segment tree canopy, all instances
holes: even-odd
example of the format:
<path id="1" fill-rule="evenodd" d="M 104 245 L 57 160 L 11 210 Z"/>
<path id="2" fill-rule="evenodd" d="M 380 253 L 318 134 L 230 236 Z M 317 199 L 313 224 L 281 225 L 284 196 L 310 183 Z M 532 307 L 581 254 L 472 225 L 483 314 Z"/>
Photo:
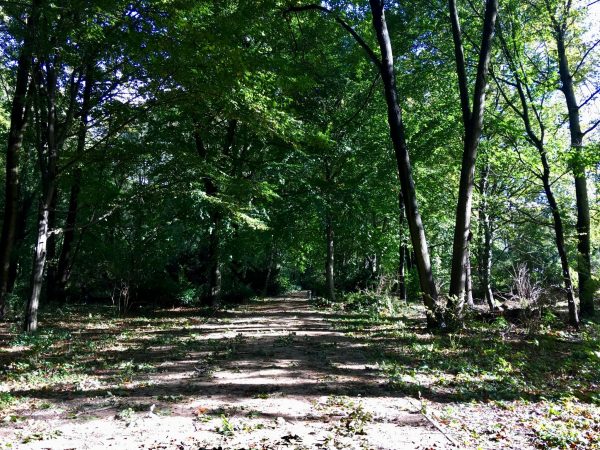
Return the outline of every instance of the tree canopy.
<path id="1" fill-rule="evenodd" d="M 527 3 L 508 1 L 429 3 L 327 1 L 319 4 L 279 1 L 71 1 L 59 3 L 35 0 L 1 3 L 2 139 L 5 189 L 2 246 L 2 310 L 19 313 L 27 306 L 28 328 L 34 331 L 39 302 L 121 297 L 125 304 L 200 302 L 212 304 L 301 286 L 334 299 L 335 293 L 371 289 L 425 301 L 432 326 L 452 326 L 464 316 L 464 303 L 486 298 L 494 309 L 493 291 L 503 299 L 513 293 L 515 273 L 523 269 L 533 283 L 566 295 L 572 324 L 593 313 L 598 259 L 598 54 L 597 4 L 543 0 Z"/>

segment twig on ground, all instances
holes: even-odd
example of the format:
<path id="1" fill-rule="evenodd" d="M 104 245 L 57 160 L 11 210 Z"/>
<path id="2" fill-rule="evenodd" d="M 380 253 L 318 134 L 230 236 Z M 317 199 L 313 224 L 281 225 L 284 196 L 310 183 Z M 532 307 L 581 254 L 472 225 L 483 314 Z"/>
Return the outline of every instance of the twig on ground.
<path id="1" fill-rule="evenodd" d="M 419 407 L 413 403 L 412 399 L 408 399 L 411 404 L 416 408 L 417 408 L 420 414 L 424 417 L 450 442 L 456 447 L 460 447 L 458 443 L 442 429 L 435 419 L 434 419 L 424 412 L 422 406 L 422 400 L 421 403 L 421 407 Z"/>

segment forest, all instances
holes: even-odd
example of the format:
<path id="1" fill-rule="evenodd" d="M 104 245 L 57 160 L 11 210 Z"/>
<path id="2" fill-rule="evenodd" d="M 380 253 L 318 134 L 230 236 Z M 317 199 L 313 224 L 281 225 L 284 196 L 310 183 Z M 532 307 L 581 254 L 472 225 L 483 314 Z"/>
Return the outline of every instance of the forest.
<path id="1" fill-rule="evenodd" d="M 0 448 L 347 449 L 600 449 L 600 87 L 600 0 L 320 0 L 0 0 L 0 221 Z"/>

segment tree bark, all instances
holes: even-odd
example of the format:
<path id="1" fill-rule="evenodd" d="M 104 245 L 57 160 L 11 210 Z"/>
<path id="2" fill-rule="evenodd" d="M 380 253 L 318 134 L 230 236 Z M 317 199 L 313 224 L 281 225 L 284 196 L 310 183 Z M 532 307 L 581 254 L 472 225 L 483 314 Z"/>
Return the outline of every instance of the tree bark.
<path id="1" fill-rule="evenodd" d="M 498 7 L 498 0 L 486 0 L 486 4 L 482 35 L 473 98 L 473 107 L 471 111 L 460 24 L 455 0 L 449 0 L 449 5 L 453 36 L 464 130 L 464 144 L 456 214 L 449 295 L 449 306 L 454 308 L 458 317 L 462 314 L 466 280 L 465 272 L 471 221 L 475 166 L 479 142 L 482 132 L 486 90 L 495 24 Z"/>
<path id="2" fill-rule="evenodd" d="M 213 226 L 209 238 L 209 253 L 208 257 L 209 265 L 209 301 L 211 306 L 217 307 L 221 304 L 222 286 L 221 264 L 220 257 L 220 241 L 219 230 L 221 219 L 220 213 L 214 210 L 210 215 Z"/>
<path id="3" fill-rule="evenodd" d="M 39 302 L 44 279 L 44 271 L 47 255 L 47 245 L 49 226 L 49 219 L 50 207 L 48 203 L 48 196 L 40 201 L 40 207 L 38 221 L 38 225 L 37 240 L 34 255 L 31 282 L 31 292 L 27 303 L 24 327 L 24 331 L 29 332 L 36 332 L 38 324 L 38 314 Z"/>
<path id="4" fill-rule="evenodd" d="M 575 182 L 575 191 L 576 195 L 578 250 L 577 266 L 581 315 L 586 318 L 594 315 L 594 305 L 593 301 L 594 291 L 591 275 L 591 262 L 590 258 L 591 240 L 590 213 L 585 164 L 583 160 L 583 140 L 584 134 L 581 129 L 579 110 L 565 46 L 565 25 L 555 24 L 555 35 L 559 66 L 559 72 L 561 83 L 561 90 L 564 95 L 568 111 L 571 146 L 575 153 L 575 157 L 572 166 Z"/>
<path id="5" fill-rule="evenodd" d="M 45 300 L 48 301 L 53 299 L 55 294 L 56 286 L 57 263 L 56 259 L 57 251 L 57 235 L 55 231 L 57 223 L 57 217 L 56 212 L 59 193 L 58 187 L 56 187 L 49 210 L 48 221 L 48 227 L 49 233 L 47 241 L 47 265 L 45 281 L 46 283 Z"/>
<path id="6" fill-rule="evenodd" d="M 262 297 L 266 297 L 269 292 L 269 288 L 271 284 L 271 279 L 274 266 L 275 262 L 275 255 L 276 253 L 274 237 L 273 236 L 269 250 L 269 256 L 267 266 L 267 273 L 266 273 L 264 286 L 262 292 Z"/>
<path id="7" fill-rule="evenodd" d="M 15 238 L 17 219 L 19 212 L 19 155 L 23 140 L 23 136 L 27 123 L 28 115 L 27 94 L 32 62 L 32 48 L 35 37 L 39 0 L 32 0 L 31 7 L 31 12 L 27 20 L 26 33 L 17 64 L 17 69 L 15 90 L 12 102 L 6 159 L 5 197 L 2 232 L 0 240 L 0 319 L 6 315 L 6 300 L 8 292 L 10 273 L 10 268 Z"/>
<path id="8" fill-rule="evenodd" d="M 416 255 L 416 261 L 424 303 L 427 309 L 427 319 L 429 327 L 443 326 L 443 319 L 437 311 L 437 290 L 434 280 L 430 260 L 428 247 L 422 222 L 419 212 L 408 149 L 406 142 L 402 113 L 399 103 L 394 69 L 392 48 L 384 11 L 384 0 L 370 0 L 374 26 L 382 58 L 380 67 L 388 113 L 388 122 L 398 168 L 398 173 L 403 197 L 405 201 L 405 209 L 412 245 Z"/>

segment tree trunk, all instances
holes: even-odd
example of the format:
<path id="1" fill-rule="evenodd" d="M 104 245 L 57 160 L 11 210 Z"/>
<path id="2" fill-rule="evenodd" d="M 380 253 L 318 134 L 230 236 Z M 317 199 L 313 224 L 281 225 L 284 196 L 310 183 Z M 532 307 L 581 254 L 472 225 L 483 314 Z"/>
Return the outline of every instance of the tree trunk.
<path id="1" fill-rule="evenodd" d="M 209 211 L 212 228 L 209 235 L 208 256 L 208 301 L 210 305 L 216 307 L 220 305 L 222 292 L 222 282 L 220 252 L 220 231 L 222 216 L 216 205 L 209 205 Z M 221 152 L 225 155 L 229 155 L 233 148 L 238 122 L 235 118 L 228 121 L 226 135 Z M 193 134 L 197 153 L 200 158 L 207 162 L 209 155 L 209 150 L 205 145 L 200 132 L 200 125 L 196 122 Z M 205 176 L 203 181 L 206 195 L 210 197 L 214 197 L 219 193 L 219 188 L 211 176 Z"/>
<path id="2" fill-rule="evenodd" d="M 465 287 L 465 291 L 466 303 L 468 307 L 473 308 L 474 304 L 472 288 L 471 260 L 469 251 L 467 251 L 467 256 L 466 260 L 465 273 L 466 282 Z"/>
<path id="3" fill-rule="evenodd" d="M 569 320 L 570 324 L 577 328 L 579 327 L 579 321 L 572 282 L 569 269 L 569 264 L 565 244 L 563 223 L 558 206 L 551 187 L 550 178 L 550 169 L 545 150 L 542 146 L 538 148 L 543 166 L 542 182 L 547 199 L 551 209 L 555 233 L 555 241 L 557 250 L 560 258 L 563 281 L 568 304 L 569 316 Z"/>
<path id="4" fill-rule="evenodd" d="M 47 241 L 47 271 L 45 279 L 46 283 L 45 301 L 53 300 L 55 296 L 56 287 L 57 263 L 56 259 L 57 249 L 57 235 L 55 231 L 57 222 L 56 211 L 59 193 L 58 188 L 55 189 L 48 216 L 48 227 L 49 233 Z"/>
<path id="5" fill-rule="evenodd" d="M 492 252 L 493 231 L 491 224 L 487 201 L 488 193 L 489 164 L 486 164 L 482 170 L 480 182 L 481 201 L 479 213 L 480 217 L 482 241 L 482 248 L 480 262 L 481 286 L 487 303 L 491 311 L 495 310 L 496 306 L 491 284 Z"/>
<path id="6" fill-rule="evenodd" d="M 211 306 L 217 307 L 221 304 L 222 284 L 219 237 L 219 230 L 221 219 L 220 214 L 214 210 L 211 214 L 211 220 L 213 227 L 209 237 L 209 253 L 208 257 L 209 265 L 209 301 Z"/>
<path id="7" fill-rule="evenodd" d="M 575 327 L 579 328 L 579 320 L 572 283 L 570 276 L 568 259 L 565 246 L 564 231 L 559 209 L 551 187 L 550 176 L 550 168 L 544 144 L 544 127 L 539 111 L 534 116 L 538 122 L 540 134 L 536 135 L 531 124 L 527 91 L 511 58 L 509 47 L 501 34 L 501 42 L 515 80 L 514 86 L 519 96 L 521 109 L 519 109 L 503 94 L 512 108 L 516 111 L 523 121 L 528 139 L 538 151 L 543 169 L 541 178 L 546 196 L 552 213 L 555 236 L 555 242 L 561 264 L 561 269 L 568 303 L 570 323 Z M 563 84 L 563 90 L 569 106 L 569 116 L 571 124 L 571 144 L 577 151 L 581 151 L 582 134 L 579 125 L 578 108 L 573 91 L 570 75 L 564 80 L 563 75 L 568 73 L 568 67 L 561 32 L 562 28 L 557 27 L 557 44 L 560 63 L 560 73 Z M 582 173 L 585 193 L 585 204 L 587 207 L 587 191 L 585 185 L 585 173 Z M 589 209 L 587 210 L 588 227 L 589 225 Z M 578 144 L 574 146 L 574 139 Z M 577 183 L 577 170 L 576 172 L 576 187 Z M 579 196 L 577 202 L 579 210 Z"/>
<path id="8" fill-rule="evenodd" d="M 37 328 L 37 319 L 40 296 L 44 279 L 44 272 L 47 259 L 47 248 L 49 233 L 49 223 L 51 210 L 54 200 L 56 185 L 58 154 L 56 135 L 56 92 L 57 80 L 55 63 L 49 60 L 44 63 L 46 68 L 45 87 L 45 92 L 47 104 L 45 127 L 46 149 L 44 154 L 41 149 L 39 157 L 42 175 L 42 189 L 38 222 L 38 232 L 33 261 L 31 283 L 31 293 L 27 303 L 24 327 L 25 332 L 35 332 Z M 41 84 L 44 78 L 42 74 L 40 65 L 39 79 Z"/>
<path id="9" fill-rule="evenodd" d="M 65 301 L 66 297 L 66 287 L 70 278 L 75 252 L 75 230 L 77 222 L 78 206 L 78 201 L 81 183 L 81 170 L 77 168 L 74 174 L 74 179 L 71 186 L 68 211 L 66 219 L 62 245 L 57 266 L 55 281 L 55 288 L 52 294 L 52 299 L 58 301 Z"/>
<path id="10" fill-rule="evenodd" d="M 401 109 L 399 105 L 393 61 L 393 54 L 385 17 L 383 0 L 370 0 L 373 19 L 373 25 L 376 32 L 382 59 L 380 67 L 388 113 L 388 124 L 397 162 L 402 194 L 405 201 L 405 209 L 412 245 L 415 252 L 420 285 L 424 303 L 427 309 L 427 316 L 428 326 L 443 326 L 443 319 L 437 311 L 437 290 L 434 280 L 430 260 L 428 247 L 422 222 L 419 212 L 414 183 L 412 176 L 411 165 L 406 141 Z"/>
<path id="11" fill-rule="evenodd" d="M 575 93 L 564 41 L 565 35 L 563 26 L 557 24 L 555 31 L 559 64 L 559 72 L 561 83 L 561 89 L 564 95 L 568 111 L 571 146 L 575 154 L 572 169 L 574 174 L 577 212 L 578 260 L 577 268 L 579 284 L 579 292 L 581 315 L 588 318 L 594 314 L 594 305 L 593 301 L 594 291 L 591 276 L 591 263 L 590 258 L 591 238 L 590 215 L 589 202 L 583 153 L 583 133 L 581 129 L 578 104 Z"/>
<path id="12" fill-rule="evenodd" d="M 39 0 L 32 0 L 31 7 L 31 13 L 27 20 L 27 28 L 23 45 L 20 51 L 17 68 L 15 91 L 12 102 L 6 157 L 5 196 L 2 232 L 0 240 L 0 319 L 6 315 L 6 298 L 8 293 L 9 275 L 16 230 L 17 218 L 19 211 L 19 181 L 18 160 L 28 116 L 27 93 L 31 69 L 32 51 L 33 41 L 35 37 Z"/>
<path id="13" fill-rule="evenodd" d="M 64 301 L 66 296 L 66 287 L 71 275 L 75 251 L 74 247 L 78 213 L 79 195 L 81 190 L 82 174 L 81 167 L 77 166 L 74 171 L 72 184 L 70 190 L 68 211 L 65 223 L 62 245 L 57 267 L 54 296 L 56 301 Z M 89 120 L 89 115 L 91 108 L 91 95 L 94 82 L 93 77 L 94 64 L 89 64 L 86 69 L 79 127 L 77 141 L 76 154 L 78 158 L 85 150 Z"/>
<path id="14" fill-rule="evenodd" d="M 265 283 L 262 292 L 263 297 L 267 296 L 271 282 L 271 278 L 273 270 L 275 259 L 275 244 L 273 236 L 269 251 L 269 256 L 267 268 L 267 272 L 265 278 Z"/>
<path id="15" fill-rule="evenodd" d="M 407 301 L 406 273 L 405 265 L 406 253 L 406 244 L 403 242 L 400 243 L 399 254 L 398 281 L 398 295 L 400 300 Z"/>
<path id="16" fill-rule="evenodd" d="M 38 314 L 39 302 L 44 279 L 44 272 L 47 255 L 47 246 L 49 226 L 50 204 L 51 200 L 47 195 L 40 203 L 40 208 L 38 220 L 38 227 L 37 240 L 34 255 L 31 282 L 31 291 L 26 308 L 24 331 L 29 332 L 36 332 L 38 324 Z"/>
<path id="17" fill-rule="evenodd" d="M 19 263 L 19 251 L 27 235 L 27 218 L 33 202 L 34 195 L 27 195 L 20 202 L 19 212 L 17 220 L 16 232 L 13 249 L 9 272 L 7 292 L 9 293 L 13 292 L 18 275 Z"/>
<path id="18" fill-rule="evenodd" d="M 498 0 L 486 0 L 486 5 L 482 36 L 473 99 L 473 110 L 470 105 L 461 32 L 455 0 L 449 0 L 449 4 L 454 44 L 464 129 L 464 144 L 456 214 L 449 295 L 449 306 L 454 308 L 460 319 L 464 298 L 466 279 L 465 269 L 467 265 L 468 245 L 468 240 L 470 233 L 475 166 L 479 142 L 482 131 L 485 101 L 485 97 L 494 30 L 498 7 Z"/>
<path id="19" fill-rule="evenodd" d="M 334 276 L 334 233 L 332 219 L 330 213 L 327 213 L 326 222 L 326 242 L 327 248 L 325 269 L 326 281 L 327 295 L 330 300 L 335 301 L 336 299 Z"/>
<path id="20" fill-rule="evenodd" d="M 403 228 L 404 220 L 404 203 L 401 191 L 398 196 L 399 202 L 399 236 L 400 234 L 398 269 L 398 293 L 400 300 L 406 300 L 407 298 L 406 282 L 405 265 L 407 249 L 406 243 L 404 237 L 404 232 Z"/>

